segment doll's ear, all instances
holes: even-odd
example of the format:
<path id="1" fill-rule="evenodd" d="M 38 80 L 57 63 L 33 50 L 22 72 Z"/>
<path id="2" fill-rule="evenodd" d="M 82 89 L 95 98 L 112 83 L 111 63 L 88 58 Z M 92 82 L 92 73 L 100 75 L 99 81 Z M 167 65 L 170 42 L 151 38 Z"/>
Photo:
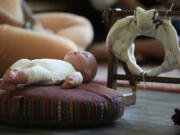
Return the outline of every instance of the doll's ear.
<path id="1" fill-rule="evenodd" d="M 86 75 L 90 76 L 92 73 L 92 71 L 88 69 L 85 70 Z"/>
<path id="2" fill-rule="evenodd" d="M 91 81 L 94 77 L 93 72 L 91 70 L 87 69 L 85 69 L 82 74 L 83 74 L 83 82 L 87 82 Z"/>

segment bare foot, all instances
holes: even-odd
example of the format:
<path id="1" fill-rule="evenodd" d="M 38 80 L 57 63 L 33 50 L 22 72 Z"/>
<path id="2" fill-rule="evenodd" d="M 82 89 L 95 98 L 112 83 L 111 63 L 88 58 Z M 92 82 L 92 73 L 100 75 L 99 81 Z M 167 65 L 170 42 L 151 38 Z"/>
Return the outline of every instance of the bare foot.
<path id="1" fill-rule="evenodd" d="M 0 89 L 5 90 L 15 90 L 16 89 L 16 85 L 11 83 L 6 82 L 2 79 L 0 79 Z"/>
<path id="2" fill-rule="evenodd" d="M 21 70 L 13 69 L 8 69 L 4 75 L 3 76 L 3 80 L 8 83 L 17 84 L 23 84 L 27 83 L 28 79 L 28 77 L 25 71 Z"/>

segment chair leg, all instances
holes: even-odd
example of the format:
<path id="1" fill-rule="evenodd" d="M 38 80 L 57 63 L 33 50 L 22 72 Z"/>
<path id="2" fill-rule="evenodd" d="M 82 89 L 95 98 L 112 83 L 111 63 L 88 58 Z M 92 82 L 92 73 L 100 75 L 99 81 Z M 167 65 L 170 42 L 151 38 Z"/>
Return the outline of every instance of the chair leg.
<path id="1" fill-rule="evenodd" d="M 131 88 L 132 92 L 124 94 L 122 95 L 125 97 L 126 105 L 127 106 L 136 104 L 136 87 L 131 87 L 132 89 Z"/>
<path id="2" fill-rule="evenodd" d="M 107 79 L 108 77 L 107 87 L 111 88 L 116 90 L 116 84 L 117 78 L 116 80 L 115 76 L 117 73 L 118 63 L 118 59 L 110 52 L 109 51 L 108 67 L 108 75 Z M 126 103 L 126 106 L 135 104 L 136 102 L 136 82 L 132 79 L 129 80 L 129 81 L 131 88 L 132 91 L 129 93 L 124 94 L 125 99 Z M 126 74 L 130 74 L 129 70 L 128 69 L 126 64 L 122 62 L 122 64 Z"/>
<path id="3" fill-rule="evenodd" d="M 107 86 L 107 87 L 111 88 L 116 89 L 116 80 L 115 75 L 117 74 L 118 60 L 111 52 L 109 52 L 108 67 L 108 74 L 107 79 L 108 77 Z"/>
<path id="4" fill-rule="evenodd" d="M 130 78 L 129 80 L 129 84 L 131 88 L 131 92 L 126 94 L 124 94 L 124 95 L 126 102 L 126 106 L 136 104 L 136 90 L 137 88 L 135 80 L 134 80 Z M 131 74 L 126 64 L 127 63 L 125 63 L 122 61 L 121 61 L 123 68 L 126 74 L 127 75 L 131 75 Z"/>

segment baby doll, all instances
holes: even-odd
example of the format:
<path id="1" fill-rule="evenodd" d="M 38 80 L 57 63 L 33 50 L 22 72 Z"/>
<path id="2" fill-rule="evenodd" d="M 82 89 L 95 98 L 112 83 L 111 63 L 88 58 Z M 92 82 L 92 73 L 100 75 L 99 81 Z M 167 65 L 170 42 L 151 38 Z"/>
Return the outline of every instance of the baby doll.
<path id="1" fill-rule="evenodd" d="M 68 52 L 64 58 L 64 62 L 63 60 L 53 59 L 36 59 L 32 60 L 26 59 L 21 59 L 14 63 L 5 73 L 0 81 L 0 88 L 6 90 L 15 90 L 17 85 L 20 84 L 26 85 L 35 84 L 46 84 L 44 85 L 62 84 L 62 88 L 71 88 L 75 87 L 79 85 L 83 82 L 87 82 L 91 80 L 95 77 L 97 69 L 97 65 L 95 57 L 90 53 L 85 51 L 70 51 L 72 52 Z"/>

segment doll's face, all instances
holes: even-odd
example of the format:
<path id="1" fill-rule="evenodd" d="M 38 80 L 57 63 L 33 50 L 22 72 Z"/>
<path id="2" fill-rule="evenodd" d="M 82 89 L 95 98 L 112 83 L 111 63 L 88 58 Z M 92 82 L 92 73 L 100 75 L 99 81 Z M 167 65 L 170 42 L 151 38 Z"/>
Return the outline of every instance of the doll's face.
<path id="1" fill-rule="evenodd" d="M 81 72 L 81 73 L 83 76 L 83 82 L 87 82 L 92 80 L 95 76 L 97 71 L 97 63 L 95 58 L 90 52 L 84 51 L 70 51 L 72 52 L 68 52 L 65 57 L 64 60 L 72 64 L 76 70 L 77 71 Z"/>

